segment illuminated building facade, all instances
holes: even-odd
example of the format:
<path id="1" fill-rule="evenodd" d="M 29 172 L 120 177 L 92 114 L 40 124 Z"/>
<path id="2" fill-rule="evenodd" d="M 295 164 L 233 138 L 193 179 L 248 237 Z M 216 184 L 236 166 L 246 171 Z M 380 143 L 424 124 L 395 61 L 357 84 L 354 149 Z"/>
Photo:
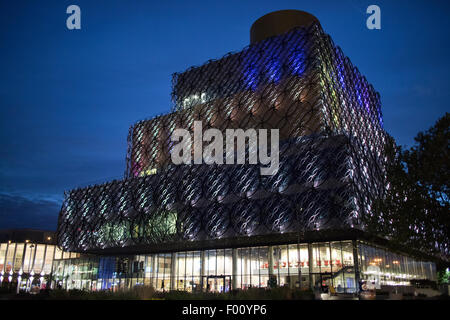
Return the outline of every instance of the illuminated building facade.
<path id="1" fill-rule="evenodd" d="M 198 289 L 223 290 L 253 286 L 267 286 L 269 277 L 276 277 L 277 284 L 306 288 L 325 283 L 352 293 L 357 290 L 359 281 L 377 272 L 378 284 L 403 283 L 415 277 L 433 278 L 433 264 L 423 262 L 387 251 L 384 245 L 378 247 L 365 232 L 361 217 L 373 214 L 372 207 L 375 200 L 381 198 L 386 185 L 384 170 L 384 137 L 380 96 L 323 31 L 317 19 L 304 12 L 283 11 L 270 14 L 257 21 L 252 28 L 252 44 L 241 51 L 173 75 L 172 112 L 136 123 L 129 130 L 125 176 L 123 180 L 67 191 L 58 222 L 58 243 L 66 250 L 92 255 L 68 263 L 96 267 L 100 276 L 83 281 L 87 287 L 99 289 L 125 285 L 151 284 L 160 289 L 194 290 Z M 175 129 L 193 130 L 195 121 L 202 121 L 203 129 L 216 128 L 225 134 L 227 129 L 277 129 L 279 133 L 279 171 L 271 176 L 260 176 L 260 165 L 173 164 L 171 159 L 174 143 L 170 138 Z M 279 18 L 292 21 L 292 28 L 265 35 L 268 25 Z M 63 271 L 67 260 L 58 264 Z M 395 272 L 386 269 L 398 266 Z M 68 277 L 78 277 L 73 271 Z"/>

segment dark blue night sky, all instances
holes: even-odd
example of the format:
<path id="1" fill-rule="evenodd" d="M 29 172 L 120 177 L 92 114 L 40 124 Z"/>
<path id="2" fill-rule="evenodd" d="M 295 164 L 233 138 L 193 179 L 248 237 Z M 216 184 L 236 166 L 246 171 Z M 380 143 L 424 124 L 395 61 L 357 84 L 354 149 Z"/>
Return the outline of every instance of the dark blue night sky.
<path id="1" fill-rule="evenodd" d="M 170 110 L 171 74 L 222 56 L 231 51 L 239 51 L 249 43 L 249 27 L 259 17 L 269 12 L 284 9 L 298 9 L 310 12 L 319 18 L 324 29 L 380 93 L 382 100 L 385 128 L 402 145 L 411 145 L 417 132 L 428 128 L 448 110 L 450 73 L 450 1 L 361 1 L 357 0 L 329 1 L 240 0 L 220 1 L 65 0 L 0 0 L 0 228 L 32 228 L 55 229 L 64 190 L 122 177 L 125 167 L 126 142 L 129 126 L 135 122 Z M 381 7 L 382 30 L 367 30 L 365 9 L 372 3 Z M 72 4 L 80 5 L 82 13 L 81 30 L 66 29 L 66 8 Z"/>

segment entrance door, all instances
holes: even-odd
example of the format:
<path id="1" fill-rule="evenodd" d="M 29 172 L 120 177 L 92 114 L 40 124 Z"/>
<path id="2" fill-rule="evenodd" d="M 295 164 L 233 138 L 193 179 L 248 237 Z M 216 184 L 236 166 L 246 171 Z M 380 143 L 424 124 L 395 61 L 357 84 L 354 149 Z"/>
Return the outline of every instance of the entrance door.
<path id="1" fill-rule="evenodd" d="M 231 276 L 205 276 L 206 280 L 206 288 L 205 288 L 207 292 L 219 292 L 217 293 L 223 292 L 227 292 L 230 290 L 231 286 Z"/>
<path id="2" fill-rule="evenodd" d="M 332 284 L 331 274 L 329 273 L 323 273 L 321 274 L 320 275 L 320 285 L 322 292 L 328 292 L 329 289 Z"/>

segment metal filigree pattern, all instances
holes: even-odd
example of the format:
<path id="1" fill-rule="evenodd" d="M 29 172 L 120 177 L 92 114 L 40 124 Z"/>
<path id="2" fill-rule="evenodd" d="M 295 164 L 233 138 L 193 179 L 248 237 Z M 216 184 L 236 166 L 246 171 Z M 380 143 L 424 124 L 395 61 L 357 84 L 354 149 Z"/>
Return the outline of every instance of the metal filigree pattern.
<path id="1" fill-rule="evenodd" d="M 252 45 L 241 51 L 173 75 L 172 97 L 174 105 L 171 113 L 138 122 L 130 128 L 128 139 L 127 166 L 124 180 L 112 182 L 66 192 L 58 223 L 58 243 L 67 251 L 84 251 L 132 246 L 300 231 L 328 228 L 361 227 L 359 220 L 362 215 L 370 214 L 373 201 L 382 194 L 385 183 L 383 148 L 385 141 L 379 95 L 317 24 L 307 28 L 299 28 Z M 280 140 L 279 171 L 273 176 L 260 176 L 260 165 L 172 164 L 170 153 L 174 144 L 170 138 L 173 131 L 179 127 L 192 131 L 196 120 L 202 121 L 203 129 L 216 128 L 223 132 L 227 129 L 279 129 Z"/>

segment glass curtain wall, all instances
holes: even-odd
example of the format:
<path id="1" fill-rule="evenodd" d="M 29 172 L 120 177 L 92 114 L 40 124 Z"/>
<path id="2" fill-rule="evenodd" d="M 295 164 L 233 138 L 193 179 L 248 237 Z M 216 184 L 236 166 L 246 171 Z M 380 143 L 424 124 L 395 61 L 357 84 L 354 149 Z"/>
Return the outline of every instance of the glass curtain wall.
<path id="1" fill-rule="evenodd" d="M 411 280 L 426 280 L 436 281 L 436 268 L 433 262 L 420 261 L 405 255 L 401 255 L 373 245 L 360 241 L 358 244 L 358 258 L 360 266 L 361 280 L 372 283 L 378 289 L 382 289 L 383 286 L 409 285 Z"/>
<path id="2" fill-rule="evenodd" d="M 329 290 L 334 290 L 340 293 L 346 292 L 351 293 L 357 291 L 354 268 L 353 249 L 352 241 L 335 241 L 337 242 L 313 243 L 311 246 L 312 261 L 310 261 L 312 266 L 311 271 L 311 276 L 312 286 L 315 288 L 319 288 L 324 291 Z"/>
<path id="3" fill-rule="evenodd" d="M 374 280 L 379 288 L 382 285 L 407 285 L 411 279 L 426 279 L 435 280 L 435 267 L 433 263 L 418 261 L 404 255 L 400 255 L 381 248 L 369 245 L 363 242 L 355 242 L 355 249 L 352 241 L 333 241 L 327 242 L 264 246 L 229 249 L 220 249 L 141 255 L 122 257 L 100 257 L 56 260 L 54 266 L 55 282 L 65 288 L 104 289 L 130 288 L 141 285 L 153 286 L 158 291 L 173 290 L 223 292 L 233 289 L 266 288 L 273 282 L 268 280 L 273 277 L 276 286 L 286 286 L 292 288 L 305 289 L 314 288 L 342 293 L 354 293 L 358 288 L 355 264 L 354 249 L 359 253 L 357 259 L 360 270 L 360 277 L 362 281 Z M 54 255 L 62 256 L 57 248 Z"/>
<path id="4" fill-rule="evenodd" d="M 29 242 L 21 243 L 15 243 L 9 242 L 0 244 L 0 284 L 5 287 L 14 288 L 27 291 L 36 292 L 47 287 L 51 277 L 53 261 L 56 258 L 62 259 L 62 251 L 58 249 L 55 245 L 47 244 L 38 244 Z M 67 257 L 76 257 L 78 254 L 65 253 Z"/>

